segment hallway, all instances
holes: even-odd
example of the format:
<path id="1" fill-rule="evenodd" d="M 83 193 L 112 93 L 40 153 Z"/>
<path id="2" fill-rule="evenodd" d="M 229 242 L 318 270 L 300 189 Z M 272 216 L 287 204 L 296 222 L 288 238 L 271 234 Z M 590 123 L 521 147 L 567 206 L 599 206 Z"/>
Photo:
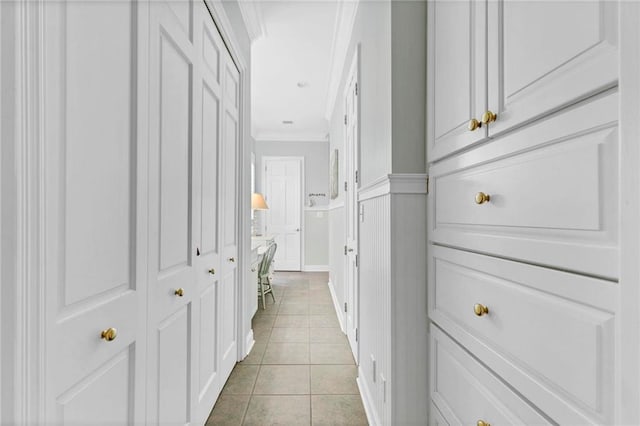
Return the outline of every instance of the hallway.
<path id="1" fill-rule="evenodd" d="M 327 273 L 298 273 L 276 272 L 274 283 L 275 303 L 267 295 L 267 310 L 262 310 L 261 305 L 253 320 L 254 337 L 256 342 L 248 357 L 236 365 L 221 394 L 206 425 L 303 425 L 307 424 L 320 425 L 367 425 L 366 417 L 356 383 L 357 370 L 346 337 L 340 329 L 327 284 Z"/>

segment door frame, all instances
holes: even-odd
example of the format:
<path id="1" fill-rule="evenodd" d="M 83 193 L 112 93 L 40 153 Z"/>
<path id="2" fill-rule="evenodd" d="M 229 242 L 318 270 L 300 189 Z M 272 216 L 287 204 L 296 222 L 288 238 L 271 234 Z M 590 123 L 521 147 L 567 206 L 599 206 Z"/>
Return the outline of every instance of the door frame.
<path id="1" fill-rule="evenodd" d="M 270 156 L 262 156 L 261 161 L 261 168 L 260 172 L 262 177 L 261 182 L 261 189 L 266 197 L 267 179 L 267 175 L 265 171 L 266 161 L 273 160 L 298 160 L 300 163 L 300 194 L 301 198 L 300 215 L 300 271 L 304 271 L 305 243 L 304 245 L 306 228 L 304 218 L 304 213 L 305 199 L 304 195 L 306 186 L 305 173 L 305 156 Z M 261 225 L 261 230 L 264 236 L 266 234 L 265 225 L 266 227 L 266 219 Z"/>
<path id="2" fill-rule="evenodd" d="M 0 30 L 3 47 L 0 63 L 7 72 L 0 75 L 2 87 L 8 87 L 11 99 L 4 100 L 0 126 L 3 142 L 0 148 L 2 183 L 0 190 L 2 197 L 0 224 L 2 243 L 0 247 L 0 271 L 2 275 L 3 296 L 0 300 L 2 331 L 7 337 L 0 346 L 0 373 L 3 380 L 0 389 L 0 422 L 23 424 L 45 424 L 45 373 L 46 349 L 44 332 L 46 328 L 44 311 L 46 278 L 43 273 L 44 251 L 44 224 L 45 166 L 42 161 L 46 145 L 43 111 L 43 84 L 45 69 L 44 13 L 46 2 L 15 1 L 0 3 L 3 24 Z M 248 120 L 250 103 L 247 99 L 249 84 L 247 59 L 221 0 L 193 0 L 204 2 L 240 74 L 239 89 L 239 147 L 237 171 L 241 188 L 240 194 L 248 194 L 250 190 L 250 133 Z M 243 302 L 246 295 L 247 272 L 250 262 L 250 197 L 238 196 L 238 241 L 239 247 L 237 307 L 238 341 L 238 362 L 247 355 L 254 344 L 250 319 L 244 319 L 247 308 Z M 149 2 L 141 0 L 138 4 L 138 16 L 148 16 Z M 143 150 L 146 145 L 146 126 L 138 126 L 138 136 Z M 138 29 L 141 34 L 148 30 L 148 22 L 143 18 Z M 148 64 L 141 60 L 138 72 L 145 74 Z M 138 86 L 138 96 L 147 93 L 146 85 Z M 140 208 L 147 208 L 143 200 L 139 200 Z M 15 340 L 15 345 L 4 344 Z M 140 120 L 145 123 L 146 115 Z"/>
<path id="3" fill-rule="evenodd" d="M 345 149 L 345 183 L 349 182 L 352 186 L 345 193 L 345 248 L 349 245 L 348 238 L 348 221 L 347 212 L 351 196 L 357 217 L 356 222 L 356 256 L 359 256 L 359 232 L 360 210 L 358 199 L 358 192 L 360 185 L 360 146 L 361 130 L 360 82 L 361 78 L 360 61 L 360 43 L 355 49 L 345 84 L 344 92 L 342 98 L 343 106 L 345 106 L 345 117 L 347 117 L 346 105 L 347 98 L 350 94 L 351 82 L 355 81 L 356 92 L 355 97 L 356 134 L 354 142 L 352 164 L 353 171 L 358 174 L 358 179 L 354 176 L 348 176 L 350 167 L 347 161 L 349 152 L 346 121 L 343 129 Z M 353 310 L 353 316 L 356 333 L 354 345 L 351 349 L 358 366 L 359 364 L 359 333 L 360 291 L 359 268 L 356 265 L 356 277 L 353 286 L 354 299 L 353 306 L 348 306 L 348 309 Z M 345 303 L 349 301 L 349 256 L 347 255 L 344 262 L 344 299 Z M 350 346 L 352 342 L 349 340 L 348 315 L 345 311 L 344 318 L 344 327 Z"/>

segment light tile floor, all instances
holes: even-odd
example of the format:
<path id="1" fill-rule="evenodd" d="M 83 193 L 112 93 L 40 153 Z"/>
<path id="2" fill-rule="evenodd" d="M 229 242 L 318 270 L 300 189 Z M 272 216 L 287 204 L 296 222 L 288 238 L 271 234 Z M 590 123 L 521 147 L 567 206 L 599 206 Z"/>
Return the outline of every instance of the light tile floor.
<path id="1" fill-rule="evenodd" d="M 267 310 L 262 310 L 261 302 L 253 322 L 255 345 L 248 357 L 236 365 L 221 394 L 206 424 L 208 425 L 368 425 L 356 382 L 357 370 L 345 335 L 341 332 L 327 284 L 328 278 L 326 273 L 290 273 L 276 272 L 274 283 L 275 302 L 267 295 Z"/>

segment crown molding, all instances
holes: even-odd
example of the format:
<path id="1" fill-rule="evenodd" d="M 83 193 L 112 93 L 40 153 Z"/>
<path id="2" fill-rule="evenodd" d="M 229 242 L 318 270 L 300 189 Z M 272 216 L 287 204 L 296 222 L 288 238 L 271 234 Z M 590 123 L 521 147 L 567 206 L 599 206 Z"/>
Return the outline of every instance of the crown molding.
<path id="1" fill-rule="evenodd" d="M 325 109 L 325 119 L 330 120 L 332 115 L 341 79 L 352 34 L 359 3 L 359 0 L 340 0 L 338 4 L 338 8 L 334 25 L 331 52 L 330 56 L 329 79 Z"/>
<path id="2" fill-rule="evenodd" d="M 256 143 L 265 142 L 324 142 L 328 143 L 328 139 L 326 135 L 310 134 L 288 134 L 266 133 L 258 133 L 254 138 Z"/>
<path id="3" fill-rule="evenodd" d="M 254 0 L 238 0 L 237 2 L 250 39 L 252 43 L 256 40 L 262 37 L 266 37 L 266 28 L 261 6 L 260 1 Z"/>

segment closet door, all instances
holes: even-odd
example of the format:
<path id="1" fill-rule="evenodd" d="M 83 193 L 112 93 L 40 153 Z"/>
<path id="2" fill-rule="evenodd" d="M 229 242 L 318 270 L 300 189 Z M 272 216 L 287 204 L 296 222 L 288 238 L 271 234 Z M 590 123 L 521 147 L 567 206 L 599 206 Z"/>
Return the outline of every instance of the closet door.
<path id="1" fill-rule="evenodd" d="M 572 1 L 501 1 L 489 1 L 488 14 L 488 54 L 489 110 L 497 115 L 496 121 L 488 125 L 490 136 L 575 102 L 616 84 L 618 76 L 618 10 L 617 2 L 602 0 Z"/>
<path id="2" fill-rule="evenodd" d="M 146 130 L 144 89 L 136 83 L 145 79 L 146 26 L 144 5 L 134 1 L 57 1 L 44 3 L 43 28 L 45 70 L 42 83 L 44 134 L 45 142 L 42 157 L 44 207 L 40 213 L 44 239 L 43 268 L 39 273 L 44 279 L 44 328 L 45 360 L 43 389 L 46 421 L 52 424 L 128 424 L 144 422 L 146 270 L 143 259 L 146 250 L 145 181 Z"/>
<path id="3" fill-rule="evenodd" d="M 223 255 L 220 270 L 220 280 L 218 312 L 219 330 L 219 351 L 221 374 L 226 378 L 237 361 L 237 329 L 238 325 L 237 316 L 238 271 L 237 267 L 238 247 L 238 197 L 239 183 L 237 179 L 237 166 L 239 147 L 239 74 L 226 48 L 222 53 L 222 60 L 221 64 L 224 94 L 223 106 L 220 166 L 221 174 L 221 214 L 220 227 L 221 247 Z"/>
<path id="4" fill-rule="evenodd" d="M 151 1 L 149 86 L 150 94 L 149 204 L 149 295 L 148 424 L 185 424 L 192 421 L 193 352 L 191 327 L 194 321 L 194 302 L 198 300 L 194 266 L 196 250 L 192 235 L 194 220 L 193 156 L 192 136 L 193 119 L 192 114 L 193 60 L 196 55 L 192 42 L 192 1 L 158 1 Z"/>
<path id="5" fill-rule="evenodd" d="M 428 124 L 429 134 L 428 141 L 429 157 L 431 161 L 468 146 L 486 137 L 486 128 L 480 125 L 481 114 L 486 110 L 486 0 L 447 1 L 437 0 L 428 3 L 428 28 L 430 28 L 428 65 L 428 91 L 435 99 L 435 107 L 428 110 Z"/>
<path id="6" fill-rule="evenodd" d="M 194 132 L 196 143 L 195 183 L 200 202 L 195 206 L 197 215 L 195 238 L 199 255 L 196 260 L 197 299 L 194 307 L 199 319 L 193 325 L 197 363 L 198 376 L 196 380 L 197 412 L 195 423 L 200 424 L 205 422 L 226 378 L 219 374 L 220 360 L 217 352 L 218 324 L 218 306 L 220 298 L 220 245 L 219 228 L 220 224 L 219 203 L 220 184 L 219 169 L 219 151 L 221 135 L 222 97 L 221 77 L 223 68 L 221 54 L 224 46 L 212 19 L 202 0 L 194 3 L 194 33 L 197 59 L 195 69 L 196 82 L 194 107 L 195 115 Z"/>

